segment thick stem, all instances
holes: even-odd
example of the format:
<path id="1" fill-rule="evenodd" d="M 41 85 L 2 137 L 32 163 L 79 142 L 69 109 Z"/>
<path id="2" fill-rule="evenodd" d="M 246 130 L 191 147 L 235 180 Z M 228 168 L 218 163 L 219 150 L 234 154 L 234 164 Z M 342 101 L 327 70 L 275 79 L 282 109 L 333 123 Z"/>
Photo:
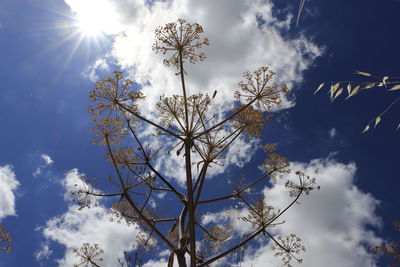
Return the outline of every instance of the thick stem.
<path id="1" fill-rule="evenodd" d="M 195 267 L 196 263 L 195 237 L 194 212 L 193 193 L 192 176 L 191 169 L 190 144 L 186 140 L 185 145 L 186 177 L 188 198 L 187 202 L 189 214 L 189 239 L 190 247 L 191 263 L 191 267 Z"/>
<path id="2" fill-rule="evenodd" d="M 176 254 L 178 262 L 179 267 L 187 267 L 186 263 L 185 254 L 184 252 L 176 252 Z"/>
<path id="3" fill-rule="evenodd" d="M 189 124 L 187 100 L 186 90 L 184 77 L 183 60 L 182 56 L 182 52 L 180 49 L 179 53 L 180 65 L 180 72 L 181 82 L 183 94 L 184 100 L 185 118 L 186 133 L 189 132 Z"/>
<path id="4" fill-rule="evenodd" d="M 205 162 L 203 168 L 202 167 L 202 172 L 199 178 L 200 180 L 199 186 L 196 197 L 194 205 L 194 209 L 196 209 L 202 190 L 205 179 L 206 171 L 207 173 L 208 164 L 209 163 Z"/>
<path id="5" fill-rule="evenodd" d="M 196 263 L 195 232 L 194 218 L 193 187 L 192 183 L 191 160 L 191 153 L 192 139 L 189 127 L 188 108 L 184 76 L 183 61 L 182 54 L 182 50 L 179 51 L 180 68 L 180 72 L 183 95 L 184 99 L 185 117 L 185 121 L 186 127 L 185 132 L 186 138 L 184 142 L 185 150 L 185 161 L 186 173 L 187 195 L 188 199 L 187 200 L 187 205 L 189 213 L 189 239 L 190 249 L 191 263 L 191 267 L 195 267 Z"/>

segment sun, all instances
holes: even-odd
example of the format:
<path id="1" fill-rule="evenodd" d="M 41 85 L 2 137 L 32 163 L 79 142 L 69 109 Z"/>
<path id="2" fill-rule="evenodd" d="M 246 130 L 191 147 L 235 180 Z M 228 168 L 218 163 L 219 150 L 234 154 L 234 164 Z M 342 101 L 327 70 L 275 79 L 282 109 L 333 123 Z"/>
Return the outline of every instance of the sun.
<path id="1" fill-rule="evenodd" d="M 97 36 L 105 32 L 107 25 L 105 25 L 97 15 L 89 14 L 91 15 L 87 15 L 79 16 L 77 19 L 77 27 L 80 33 L 81 33 L 86 36 Z"/>
<path id="2" fill-rule="evenodd" d="M 100 52 L 103 53 L 109 48 L 115 38 L 127 30 L 127 26 L 122 17 L 120 5 L 110 0 L 64 0 L 70 9 L 48 9 L 59 17 L 53 24 L 48 26 L 48 30 L 56 30 L 60 32 L 62 37 L 58 39 L 58 42 L 54 44 L 54 48 L 67 44 L 69 51 L 68 55 L 64 61 L 64 67 L 60 68 L 65 70 L 76 53 L 85 49 L 83 54 L 90 55 Z"/>
<path id="3" fill-rule="evenodd" d="M 109 1 L 99 0 L 94 1 L 92 0 L 88 0 L 84 1 L 80 0 L 74 7 L 75 15 L 75 24 L 78 30 L 82 35 L 90 37 L 97 37 L 102 34 L 114 34 L 120 30 L 120 26 L 118 22 L 118 17 L 114 7 Z"/>

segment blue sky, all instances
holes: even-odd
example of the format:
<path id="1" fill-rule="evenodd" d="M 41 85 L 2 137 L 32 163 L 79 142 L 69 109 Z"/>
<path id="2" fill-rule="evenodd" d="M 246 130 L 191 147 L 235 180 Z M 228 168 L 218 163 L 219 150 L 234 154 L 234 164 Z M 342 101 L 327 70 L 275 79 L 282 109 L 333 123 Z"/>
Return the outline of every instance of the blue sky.
<path id="1" fill-rule="evenodd" d="M 144 114 L 156 119 L 157 115 L 151 108 L 163 93 L 174 94 L 178 82 L 173 71 L 162 66 L 162 57 L 151 52 L 155 27 L 182 17 L 202 25 L 210 41 L 206 61 L 188 67 L 190 92 L 212 92 L 218 88 L 216 103 L 219 113 L 230 108 L 242 73 L 266 65 L 275 70 L 278 81 L 287 83 L 294 91 L 274 121 L 266 126 L 260 139 L 240 139 L 228 154 L 223 167 L 215 166 L 210 175 L 211 186 L 207 193 L 210 197 L 225 189 L 237 173 L 256 174 L 264 156 L 260 148 L 263 143 L 277 143 L 279 152 L 293 163 L 292 169 L 301 169 L 320 180 L 321 190 L 301 201 L 301 205 L 287 215 L 287 222 L 280 233 L 300 233 L 307 247 L 302 266 L 318 266 L 328 260 L 327 266 L 386 266 L 387 258 L 378 259 L 369 252 L 369 248 L 385 239 L 399 239 L 392 226 L 392 221 L 399 220 L 397 189 L 400 185 L 397 162 L 399 156 L 398 105 L 385 115 L 377 128 L 361 134 L 367 122 L 382 111 L 398 94 L 377 88 L 367 90 L 347 101 L 342 97 L 331 104 L 326 87 L 314 96 L 314 91 L 321 82 L 366 79 L 354 74 L 355 70 L 370 72 L 380 76 L 398 76 L 399 40 L 397 33 L 400 2 L 394 0 L 306 1 L 299 27 L 294 27 L 298 1 L 193 1 L 149 2 L 133 0 L 116 1 L 112 0 L 91 1 L 87 0 L 2 0 L 0 4 L 0 78 L 1 82 L 0 115 L 0 222 L 12 233 L 14 249 L 10 254 L 0 254 L 0 266 L 70 266 L 76 261 L 71 252 L 85 241 L 100 243 L 105 251 L 105 266 L 113 266 L 123 250 L 129 250 L 135 241 L 136 230 L 123 224 L 110 223 L 108 211 L 111 200 L 102 202 L 99 207 L 79 212 L 69 196 L 79 174 L 98 178 L 102 189 L 110 189 L 105 178 L 114 174 L 112 167 L 104 158 L 104 148 L 92 145 L 93 135 L 88 131 L 92 125 L 87 110 L 90 104 L 89 93 L 98 79 L 120 70 L 141 86 L 149 104 L 141 106 Z M 248 250 L 242 266 L 275 266 L 279 264 L 269 251 L 271 244 L 266 241 L 257 241 Z M 257 189 L 277 205 L 285 199 L 279 182 L 261 186 Z M 172 156 L 159 166 L 174 183 L 179 184 L 180 163 Z M 232 207 L 228 204 L 201 211 L 207 221 L 223 222 L 221 211 Z M 158 252 L 144 257 L 147 266 L 165 266 L 162 247 Z M 150 138 L 145 132 L 142 138 Z"/>

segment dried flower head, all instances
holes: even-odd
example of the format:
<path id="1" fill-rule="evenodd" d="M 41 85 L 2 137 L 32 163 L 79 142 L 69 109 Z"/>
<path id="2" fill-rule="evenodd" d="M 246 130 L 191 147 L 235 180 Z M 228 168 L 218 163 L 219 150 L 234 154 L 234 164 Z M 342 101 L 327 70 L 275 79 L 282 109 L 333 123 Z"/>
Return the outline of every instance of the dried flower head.
<path id="1" fill-rule="evenodd" d="M 203 237 L 197 249 L 197 256 L 202 260 L 221 251 L 225 246 L 230 239 L 231 241 L 231 234 L 233 227 L 229 224 L 222 225 L 215 225 L 206 229 L 203 229 L 204 231 Z"/>
<path id="2" fill-rule="evenodd" d="M 320 190 L 320 186 L 316 186 L 316 178 L 312 178 L 299 171 L 295 172 L 298 176 L 299 180 L 299 184 L 295 183 L 291 181 L 288 181 L 285 186 L 291 190 L 289 192 L 291 197 L 296 197 L 303 192 L 305 192 L 308 196 L 312 190 L 316 189 Z"/>
<path id="3" fill-rule="evenodd" d="M 145 144 L 147 145 L 143 145 L 143 147 L 138 149 L 138 151 L 136 154 L 140 162 L 148 163 L 149 162 L 157 160 L 157 159 L 159 156 L 162 149 L 162 147 L 155 148 L 154 144 Z"/>
<path id="4" fill-rule="evenodd" d="M 11 240 L 11 236 L 9 232 L 5 230 L 3 226 L 1 224 L 0 226 L 0 250 L 3 250 L 8 253 L 11 252 L 12 247 Z"/>
<path id="5" fill-rule="evenodd" d="M 204 233 L 204 235 L 205 239 L 209 241 L 212 248 L 217 250 L 218 251 L 222 250 L 226 243 L 228 241 L 231 239 L 230 234 L 233 228 L 232 225 L 228 224 L 223 224 L 225 225 L 215 225 L 207 229 L 207 233 Z"/>
<path id="6" fill-rule="evenodd" d="M 92 127 L 90 130 L 95 133 L 98 139 L 93 140 L 94 144 L 103 145 L 108 144 L 106 143 L 119 145 L 120 141 L 119 140 L 123 138 L 127 133 L 127 131 L 124 126 L 123 121 L 118 118 L 112 117 L 105 117 L 98 119 L 97 117 L 93 117 L 92 121 L 95 123 L 95 127 Z"/>
<path id="7" fill-rule="evenodd" d="M 173 53 L 168 59 L 164 59 L 163 64 L 168 67 L 172 65 L 180 69 L 180 56 L 182 57 L 182 61 L 188 60 L 192 63 L 198 61 L 202 61 L 206 58 L 204 52 L 195 51 L 205 45 L 209 45 L 209 42 L 207 38 L 201 38 L 201 33 L 203 33 L 203 29 L 198 23 L 191 24 L 182 19 L 178 19 L 177 22 L 169 23 L 164 26 L 156 28 L 155 33 L 155 37 L 156 41 L 153 45 L 153 50 L 157 53 L 166 54 L 169 50 Z"/>
<path id="8" fill-rule="evenodd" d="M 243 92 L 236 91 L 234 96 L 238 99 L 244 98 L 247 102 L 254 101 L 256 107 L 261 108 L 265 110 L 270 111 L 281 105 L 282 101 L 282 94 L 286 94 L 290 91 L 288 89 L 284 84 L 280 90 L 278 90 L 278 86 L 274 83 L 268 86 L 268 84 L 271 80 L 275 74 L 273 71 L 268 69 L 268 67 L 260 67 L 258 70 L 254 71 L 254 75 L 249 72 L 245 72 L 243 76 L 245 79 L 245 81 L 240 81 L 238 84 L 242 91 Z"/>
<path id="9" fill-rule="evenodd" d="M 278 257 L 282 257 L 282 259 L 283 263 L 289 267 L 291 267 L 290 261 L 294 258 L 298 263 L 302 263 L 302 259 L 297 258 L 294 254 L 298 254 L 302 251 L 306 251 L 305 247 L 301 245 L 301 239 L 294 234 L 290 234 L 290 235 L 282 237 L 278 237 L 278 242 L 272 247 L 275 252 L 274 256 Z"/>
<path id="10" fill-rule="evenodd" d="M 262 196 L 255 204 L 254 206 L 249 206 L 249 214 L 246 216 L 240 218 L 244 221 L 251 223 L 253 228 L 257 229 L 264 228 L 270 225 L 272 220 L 274 219 L 277 213 L 275 211 L 274 207 L 270 206 L 265 203 L 265 200 Z"/>
<path id="11" fill-rule="evenodd" d="M 162 96 L 159 103 L 157 103 L 156 107 L 157 107 L 161 119 L 161 123 L 169 127 L 171 127 L 174 123 L 179 125 L 182 128 L 184 128 L 183 124 L 184 120 L 184 100 L 182 96 L 174 95 L 171 97 L 166 97 Z"/>
<path id="12" fill-rule="evenodd" d="M 220 128 L 215 129 L 209 133 L 203 138 L 199 139 L 201 141 L 196 144 L 196 150 L 203 160 L 199 162 L 204 162 L 213 163 L 219 165 L 218 161 L 223 159 L 225 154 L 224 154 L 226 146 L 225 147 L 226 137 L 220 130 Z"/>
<path id="13" fill-rule="evenodd" d="M 162 124 L 173 128 L 178 132 L 182 133 L 187 130 L 193 134 L 203 129 L 203 123 L 206 121 L 205 116 L 209 106 L 211 102 L 211 98 L 206 94 L 196 94 L 191 96 L 186 99 L 186 103 L 188 110 L 188 130 L 185 126 L 185 101 L 183 96 L 174 95 L 171 97 L 162 97 L 160 101 L 156 106 L 159 112 Z"/>
<path id="14" fill-rule="evenodd" d="M 112 204 L 112 207 L 110 211 L 113 216 L 114 214 L 114 218 L 109 219 L 113 221 L 115 217 L 117 219 L 116 220 L 119 224 L 123 219 L 126 223 L 130 224 L 138 222 L 140 220 L 137 213 L 132 207 L 126 200 L 123 199 L 119 201 Z"/>
<path id="15" fill-rule="evenodd" d="M 148 230 L 148 226 L 140 217 L 137 211 L 133 208 L 129 202 L 123 199 L 113 204 L 112 203 L 111 214 L 115 216 L 110 220 L 114 220 L 114 217 L 119 224 L 123 219 L 126 223 L 131 224 L 136 224 L 140 225 L 142 230 Z M 142 206 L 141 212 L 149 221 L 156 222 L 157 220 L 157 216 L 155 210 L 151 210 L 147 208 L 143 207 Z"/>
<path id="16" fill-rule="evenodd" d="M 134 149 L 130 147 L 125 147 L 127 148 L 121 148 L 118 150 L 113 152 L 113 156 L 116 163 L 122 167 L 124 168 L 126 167 L 130 167 L 134 166 L 137 167 L 141 166 L 145 163 L 139 159 L 141 158 L 135 153 Z"/>
<path id="17" fill-rule="evenodd" d="M 272 118 L 272 115 L 267 118 L 263 118 L 262 112 L 259 110 L 253 109 L 253 108 L 249 106 L 249 107 L 245 108 L 234 117 L 234 120 L 233 127 L 237 129 L 244 127 L 244 132 L 249 136 L 254 136 L 259 137 L 261 134 L 261 132 L 265 123 Z"/>
<path id="18" fill-rule="evenodd" d="M 101 80 L 96 83 L 95 89 L 90 92 L 90 99 L 97 104 L 96 106 L 89 109 L 89 113 L 90 113 L 96 116 L 101 114 L 106 111 L 108 112 L 108 116 L 112 114 L 118 115 L 117 111 L 121 109 L 121 105 L 124 105 L 132 111 L 137 111 L 136 101 L 140 99 L 144 99 L 143 94 L 139 91 L 134 91 L 128 90 L 132 84 L 132 80 L 126 79 L 121 85 L 122 76 L 122 72 L 114 71 L 114 77 L 107 77 Z"/>
<path id="19" fill-rule="evenodd" d="M 398 264 L 400 264 L 400 244 L 392 242 L 387 242 L 380 246 L 378 246 L 371 248 L 371 251 L 376 254 L 377 253 L 383 253 L 391 256 L 393 261 L 394 260 L 397 264 L 396 265 L 389 265 L 393 267 L 395 266 L 399 266 Z"/>
<path id="20" fill-rule="evenodd" d="M 263 148 L 265 152 L 269 153 L 275 151 L 276 149 L 276 145 L 271 143 L 266 143 L 268 144 L 265 144 Z"/>
<path id="21" fill-rule="evenodd" d="M 270 174 L 271 179 L 277 179 L 290 172 L 289 165 L 289 163 L 286 158 L 276 153 L 270 153 L 265 160 L 263 165 L 261 165 L 261 168 L 267 172 L 271 172 L 271 176 Z"/>
<path id="22" fill-rule="evenodd" d="M 136 243 L 138 247 L 148 252 L 152 249 L 156 247 L 157 247 L 158 243 L 156 238 L 152 235 L 148 233 L 141 231 L 140 230 L 136 236 Z"/>
<path id="23" fill-rule="evenodd" d="M 400 245 L 399 243 L 391 242 L 385 242 L 383 245 L 371 248 L 372 253 L 383 253 L 390 256 L 394 262 L 396 264 L 394 265 L 389 265 L 392 266 L 400 266 Z M 400 221 L 395 221 L 394 223 L 393 221 L 394 227 L 397 231 L 400 231 Z"/>
<path id="24" fill-rule="evenodd" d="M 89 208 L 93 206 L 97 207 L 98 203 L 98 196 L 103 193 L 102 192 L 93 188 L 90 184 L 94 179 L 86 178 L 88 177 L 81 176 L 80 178 L 81 182 L 79 185 L 75 183 L 76 190 L 72 192 L 73 200 L 76 203 L 80 206 L 79 210 L 86 208 L 84 207 Z"/>
<path id="25" fill-rule="evenodd" d="M 84 243 L 81 248 L 77 249 L 74 250 L 75 253 L 77 257 L 80 257 L 80 263 L 78 264 L 73 265 L 75 266 L 79 266 L 81 265 L 86 267 L 93 266 L 100 266 L 96 263 L 99 261 L 103 261 L 103 257 L 99 256 L 105 252 L 97 245 L 99 244 L 94 244 L 92 245 L 88 243 Z"/>

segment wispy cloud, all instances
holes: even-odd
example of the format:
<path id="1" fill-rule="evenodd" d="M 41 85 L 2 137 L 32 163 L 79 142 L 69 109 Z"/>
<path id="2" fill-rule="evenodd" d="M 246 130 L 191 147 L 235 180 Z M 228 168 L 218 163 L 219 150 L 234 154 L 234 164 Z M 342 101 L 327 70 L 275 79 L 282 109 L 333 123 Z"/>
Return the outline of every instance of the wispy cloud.
<path id="1" fill-rule="evenodd" d="M 96 72 L 99 70 L 106 70 L 110 71 L 110 68 L 105 58 L 101 58 L 97 60 L 96 61 L 96 62 L 91 65 L 91 66 L 87 68 L 83 74 L 83 76 L 93 82 L 95 82 L 99 80 L 100 78 L 97 74 Z"/>
<path id="2" fill-rule="evenodd" d="M 330 138 L 334 138 L 336 136 L 337 132 L 335 128 L 333 128 L 329 130 L 329 134 Z"/>
<path id="3" fill-rule="evenodd" d="M 36 260 L 41 264 L 50 257 L 53 252 L 54 251 L 49 248 L 49 244 L 47 243 L 42 243 L 41 246 L 40 250 L 36 251 L 34 254 Z"/>

